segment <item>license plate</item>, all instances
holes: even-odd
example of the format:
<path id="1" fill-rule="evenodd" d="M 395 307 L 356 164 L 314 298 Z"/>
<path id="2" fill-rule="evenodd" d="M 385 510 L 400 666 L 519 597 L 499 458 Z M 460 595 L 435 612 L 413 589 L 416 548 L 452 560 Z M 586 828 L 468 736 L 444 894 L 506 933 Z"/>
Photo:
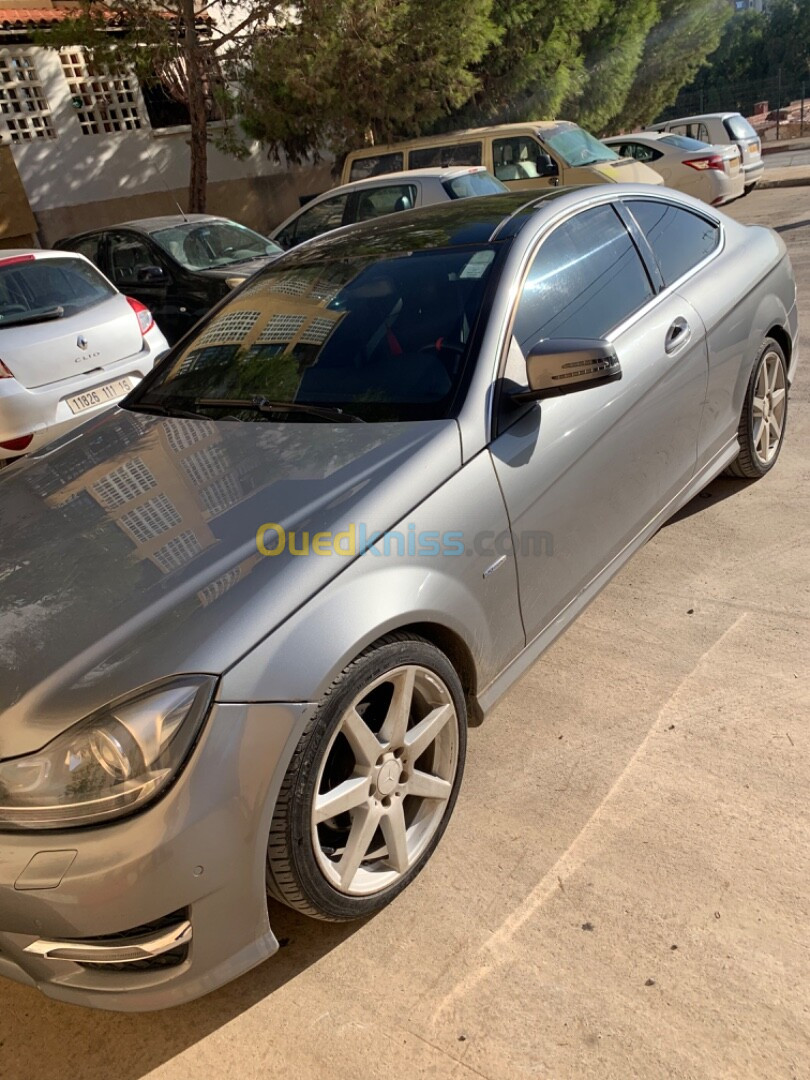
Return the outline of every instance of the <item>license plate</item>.
<path id="1" fill-rule="evenodd" d="M 110 403 L 123 396 L 132 388 L 129 378 L 123 378 L 100 386 L 67 399 L 67 403 L 73 414 L 77 414 L 102 404 Z"/>

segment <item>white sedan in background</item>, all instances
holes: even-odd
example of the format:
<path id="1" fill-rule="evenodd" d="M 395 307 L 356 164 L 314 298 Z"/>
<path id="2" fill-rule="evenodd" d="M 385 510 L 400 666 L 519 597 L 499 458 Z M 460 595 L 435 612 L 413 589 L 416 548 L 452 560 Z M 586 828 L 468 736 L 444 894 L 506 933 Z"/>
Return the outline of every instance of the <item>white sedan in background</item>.
<path id="1" fill-rule="evenodd" d="M 85 257 L 72 252 L 19 250 L 0 253 L 0 468 L 12 459 L 39 448 L 121 399 L 149 372 L 168 345 L 147 307 L 138 301 L 121 294 Z"/>
<path id="2" fill-rule="evenodd" d="M 725 145 L 708 144 L 689 137 L 667 132 L 646 131 L 607 138 L 601 141 L 623 157 L 629 157 L 646 164 L 662 176 L 666 185 L 700 199 L 714 206 L 722 205 L 741 197 L 744 193 L 745 178 L 741 166 L 739 149 L 735 144 Z"/>
<path id="3" fill-rule="evenodd" d="M 481 165 L 416 169 L 370 177 L 335 188 L 314 198 L 279 225 L 269 237 L 283 248 L 288 249 L 324 233 L 346 225 L 414 208 L 473 196 L 501 194 L 510 190 Z"/>

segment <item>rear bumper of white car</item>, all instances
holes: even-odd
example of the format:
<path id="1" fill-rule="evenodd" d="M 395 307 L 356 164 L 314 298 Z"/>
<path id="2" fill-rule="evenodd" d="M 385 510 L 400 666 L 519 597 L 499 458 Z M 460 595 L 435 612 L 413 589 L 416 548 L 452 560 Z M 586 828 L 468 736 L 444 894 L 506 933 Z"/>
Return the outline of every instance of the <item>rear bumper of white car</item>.
<path id="1" fill-rule="evenodd" d="M 742 169 L 744 176 L 745 189 L 749 189 L 756 185 L 762 177 L 764 170 L 764 162 L 760 159 L 743 164 Z"/>
<path id="2" fill-rule="evenodd" d="M 123 393 L 119 392 L 114 396 L 74 413 L 68 403 L 70 399 L 127 378 L 130 390 L 152 369 L 157 359 L 168 347 L 163 335 L 155 328 L 145 336 L 143 350 L 103 369 L 32 389 L 25 388 L 14 378 L 0 379 L 0 444 L 33 436 L 30 442 L 21 449 L 14 450 L 0 445 L 0 463 L 10 460 L 39 449 L 79 425 L 101 413 L 122 398 Z"/>

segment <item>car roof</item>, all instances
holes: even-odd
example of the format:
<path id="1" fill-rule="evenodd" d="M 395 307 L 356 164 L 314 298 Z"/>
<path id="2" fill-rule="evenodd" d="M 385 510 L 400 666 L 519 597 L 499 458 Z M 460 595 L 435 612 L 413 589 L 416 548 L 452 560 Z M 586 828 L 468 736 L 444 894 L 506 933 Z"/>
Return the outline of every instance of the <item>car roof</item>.
<path id="1" fill-rule="evenodd" d="M 411 179 L 436 179 L 442 181 L 473 173 L 481 173 L 487 171 L 485 166 L 477 165 L 455 165 L 457 166 L 430 167 L 385 173 L 353 181 L 322 193 L 317 198 L 353 191 L 380 184 L 393 184 Z M 307 203 L 301 209 L 306 209 Z"/>
<path id="2" fill-rule="evenodd" d="M 578 126 L 573 121 L 543 119 L 486 126 L 445 132 L 430 136 L 422 136 L 414 138 L 403 138 L 398 142 L 358 148 L 349 155 L 368 156 L 398 151 L 404 146 L 417 149 L 423 146 L 427 148 L 434 145 L 450 145 L 456 140 L 469 137 L 483 137 L 489 135 L 501 137 L 524 132 L 528 129 L 542 130 L 573 129 Z"/>
<path id="3" fill-rule="evenodd" d="M 27 248 L 23 249 L 0 249 L 0 267 L 5 263 L 20 261 L 40 260 L 47 258 L 79 258 L 86 262 L 90 261 L 83 255 L 77 252 L 52 249 L 38 249 Z"/>
<path id="4" fill-rule="evenodd" d="M 220 221 L 229 220 L 217 215 L 197 214 L 178 214 L 161 216 L 124 222 L 116 226 L 112 226 L 108 228 L 123 227 L 130 228 L 149 233 L 186 224 Z"/>
<path id="5" fill-rule="evenodd" d="M 741 116 L 740 112 L 732 111 L 717 112 L 697 114 L 689 116 L 673 118 L 661 123 L 668 124 L 694 122 L 707 119 L 724 119 L 734 116 Z M 663 126 L 659 124 L 654 126 L 658 127 Z"/>
<path id="6" fill-rule="evenodd" d="M 647 138 L 653 140 L 659 140 L 672 133 L 661 131 L 655 131 L 645 130 L 635 132 L 627 133 L 620 135 L 606 137 L 602 142 L 607 143 L 634 138 Z"/>
<path id="7" fill-rule="evenodd" d="M 595 188 L 591 185 L 548 189 L 541 193 L 521 191 L 456 200 L 413 209 L 404 214 L 391 214 L 360 223 L 351 224 L 316 237 L 290 250 L 279 260 L 284 265 L 303 264 L 323 258 L 334 259 L 399 253 L 512 240 L 537 212 L 560 199 L 582 196 L 591 199 Z M 641 190 L 646 191 L 646 185 L 640 185 Z"/>

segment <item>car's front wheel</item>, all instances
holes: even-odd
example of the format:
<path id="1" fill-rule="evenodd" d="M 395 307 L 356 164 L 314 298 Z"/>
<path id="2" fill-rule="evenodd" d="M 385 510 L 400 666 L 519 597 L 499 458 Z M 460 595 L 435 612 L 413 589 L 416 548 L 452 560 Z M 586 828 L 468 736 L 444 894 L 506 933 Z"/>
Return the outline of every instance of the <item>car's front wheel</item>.
<path id="1" fill-rule="evenodd" d="M 787 365 L 783 350 L 775 340 L 767 337 L 750 378 L 738 429 L 739 454 L 728 470 L 731 475 L 752 479 L 760 478 L 775 465 L 783 442 L 786 427 L 788 402 Z"/>
<path id="2" fill-rule="evenodd" d="M 341 673 L 303 734 L 284 779 L 274 813 L 268 847 L 268 889 L 275 898 L 311 916 L 338 922 L 370 915 L 385 906 L 414 879 L 432 854 L 451 816 L 462 777 L 466 747 L 466 708 L 460 680 L 448 658 L 429 642 L 414 636 L 393 633 L 363 653 Z"/>

